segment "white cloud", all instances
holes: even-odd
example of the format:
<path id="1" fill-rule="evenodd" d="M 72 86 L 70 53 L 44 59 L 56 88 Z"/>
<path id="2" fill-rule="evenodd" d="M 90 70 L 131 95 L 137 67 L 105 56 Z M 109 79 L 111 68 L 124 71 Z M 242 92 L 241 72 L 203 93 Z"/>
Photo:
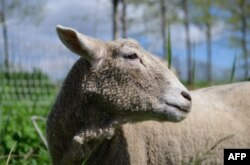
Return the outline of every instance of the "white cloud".
<path id="1" fill-rule="evenodd" d="M 171 31 L 172 45 L 176 48 L 183 48 L 185 47 L 186 35 L 186 34 L 184 26 L 179 24 L 176 24 L 171 26 Z M 205 41 L 205 36 L 203 32 L 196 26 L 194 25 L 190 25 L 189 31 L 190 35 L 190 39 L 192 43 L 200 43 Z"/>
<path id="2" fill-rule="evenodd" d="M 104 35 L 111 35 L 111 17 L 110 19 L 111 13 L 111 3 L 109 3 L 105 0 L 88 1 L 70 0 L 72 1 L 65 0 L 55 1 L 47 1 L 48 11 L 48 16 L 43 24 L 47 25 L 49 27 L 54 27 L 58 24 L 75 28 L 84 33 L 93 36 L 97 36 L 100 38 L 108 38 Z"/>
<path id="3" fill-rule="evenodd" d="M 224 33 L 223 35 L 225 28 L 226 30 L 226 26 L 225 23 L 221 21 L 219 21 L 215 22 L 215 23 L 212 27 L 212 37 L 213 41 L 220 39 L 222 36 L 223 38 Z"/>

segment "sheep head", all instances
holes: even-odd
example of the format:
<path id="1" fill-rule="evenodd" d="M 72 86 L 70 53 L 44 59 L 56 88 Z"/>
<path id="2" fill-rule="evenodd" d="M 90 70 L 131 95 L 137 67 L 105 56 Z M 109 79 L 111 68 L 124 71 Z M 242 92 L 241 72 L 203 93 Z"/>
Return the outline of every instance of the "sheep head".
<path id="1" fill-rule="evenodd" d="M 137 121 L 154 119 L 152 120 L 179 121 L 185 118 L 190 111 L 191 107 L 191 98 L 187 90 L 179 81 L 173 73 L 168 69 L 166 65 L 157 58 L 153 56 L 142 48 L 137 41 L 130 39 L 123 39 L 106 42 L 95 39 L 84 35 L 71 28 L 57 26 L 57 32 L 61 41 L 73 52 L 81 57 L 81 59 L 87 61 L 90 70 L 82 76 L 82 83 L 81 92 L 87 100 L 94 100 L 101 110 L 126 120 Z"/>

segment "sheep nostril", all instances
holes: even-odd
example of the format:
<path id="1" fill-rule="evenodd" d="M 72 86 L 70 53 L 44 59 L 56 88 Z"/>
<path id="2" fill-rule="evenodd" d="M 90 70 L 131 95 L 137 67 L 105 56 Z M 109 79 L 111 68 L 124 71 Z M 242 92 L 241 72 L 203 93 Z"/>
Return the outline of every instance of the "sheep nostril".
<path id="1" fill-rule="evenodd" d="M 184 98 L 190 101 L 192 100 L 191 96 L 188 92 L 184 91 L 182 91 L 181 94 Z"/>

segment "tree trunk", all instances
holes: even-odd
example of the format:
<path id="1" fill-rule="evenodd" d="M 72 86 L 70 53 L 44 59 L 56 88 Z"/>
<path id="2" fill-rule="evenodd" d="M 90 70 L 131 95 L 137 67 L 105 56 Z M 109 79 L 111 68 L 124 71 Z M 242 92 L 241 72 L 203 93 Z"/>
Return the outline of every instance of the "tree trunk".
<path id="1" fill-rule="evenodd" d="M 113 3 L 113 37 L 114 41 L 116 39 L 118 39 L 118 23 L 119 19 L 118 8 L 118 1 L 120 0 L 113 0 L 112 3 L 113 1 L 112 5 Z"/>
<path id="2" fill-rule="evenodd" d="M 122 0 L 122 15 L 121 19 L 122 25 L 122 36 L 123 38 L 127 38 L 127 23 L 126 12 L 127 4 L 127 0 Z"/>
<path id="3" fill-rule="evenodd" d="M 211 39 L 211 27 L 210 23 L 206 23 L 206 38 L 207 42 L 206 40 L 207 44 L 207 81 L 210 85 L 212 81 L 212 54 Z"/>
<path id="4" fill-rule="evenodd" d="M 186 43 L 187 59 L 187 75 L 188 85 L 191 86 L 193 85 L 192 66 L 192 62 L 191 45 L 189 29 L 189 14 L 187 0 L 182 0 L 184 13 L 185 13 L 185 18 L 184 22 L 186 37 Z"/>
<path id="5" fill-rule="evenodd" d="M 211 10 L 210 12 L 211 6 L 211 0 L 207 0 L 205 4 L 206 5 L 206 9 L 205 13 L 207 18 L 206 19 L 205 23 L 206 31 L 206 36 L 207 52 L 207 81 L 210 86 L 212 82 L 212 47 L 211 43 L 212 39 L 211 31 L 212 19 Z"/>
<path id="6" fill-rule="evenodd" d="M 161 7 L 160 5 L 161 15 L 161 30 L 162 40 L 163 56 L 167 58 L 165 59 L 169 59 L 167 57 L 167 43 L 166 28 L 165 30 L 166 26 L 166 9 L 165 2 L 166 1 L 162 0 L 160 2 Z"/>
<path id="7" fill-rule="evenodd" d="M 1 14 L 2 18 L 1 23 L 2 21 L 2 28 L 3 38 L 4 54 L 4 62 L 6 73 L 10 72 L 9 71 L 9 58 L 8 43 L 7 28 L 6 22 L 5 9 L 5 0 L 0 1 L 2 2 L 2 12 Z"/>
<path id="8" fill-rule="evenodd" d="M 246 35 L 247 37 L 247 27 L 245 6 L 245 0 L 242 0 L 240 4 L 242 14 L 241 12 L 241 35 L 242 33 L 241 40 L 241 44 L 243 55 L 244 63 L 245 61 L 244 67 L 245 71 L 244 75 L 244 79 L 248 80 L 248 56 L 247 43 L 246 39 L 247 41 Z"/>

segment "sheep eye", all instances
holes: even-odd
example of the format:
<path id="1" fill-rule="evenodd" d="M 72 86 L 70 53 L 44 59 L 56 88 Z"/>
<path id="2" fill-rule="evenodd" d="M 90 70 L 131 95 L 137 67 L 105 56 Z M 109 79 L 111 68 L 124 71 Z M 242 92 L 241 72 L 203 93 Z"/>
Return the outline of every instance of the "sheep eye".
<path id="1" fill-rule="evenodd" d="M 132 59 L 137 59 L 138 57 L 136 53 L 132 53 L 132 54 L 125 55 L 124 57 L 125 59 L 129 59 L 134 60 Z"/>

